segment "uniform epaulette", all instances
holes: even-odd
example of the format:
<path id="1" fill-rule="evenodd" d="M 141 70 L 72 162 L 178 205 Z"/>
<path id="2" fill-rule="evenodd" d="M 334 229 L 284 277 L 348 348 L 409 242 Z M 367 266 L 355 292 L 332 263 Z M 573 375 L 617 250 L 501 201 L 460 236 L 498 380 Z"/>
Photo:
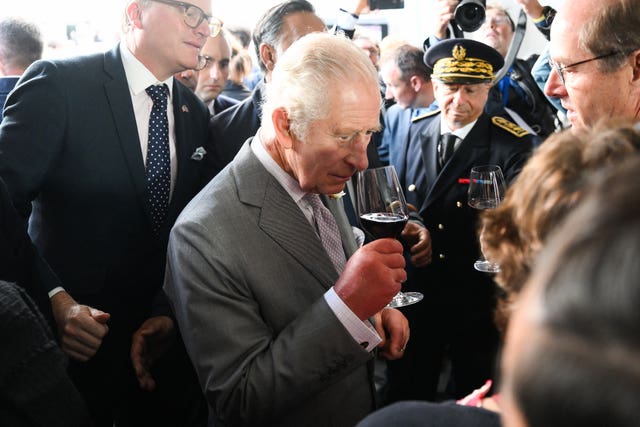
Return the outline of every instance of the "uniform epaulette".
<path id="1" fill-rule="evenodd" d="M 519 138 L 529 134 L 529 132 L 516 124 L 500 116 L 494 116 L 491 120 L 493 124 L 503 129 Z"/>
<path id="2" fill-rule="evenodd" d="M 428 117 L 430 117 L 438 113 L 440 113 L 441 110 L 438 108 L 438 109 L 430 111 L 427 112 L 419 116 L 414 117 L 411 121 L 413 123 L 414 123 Z"/>

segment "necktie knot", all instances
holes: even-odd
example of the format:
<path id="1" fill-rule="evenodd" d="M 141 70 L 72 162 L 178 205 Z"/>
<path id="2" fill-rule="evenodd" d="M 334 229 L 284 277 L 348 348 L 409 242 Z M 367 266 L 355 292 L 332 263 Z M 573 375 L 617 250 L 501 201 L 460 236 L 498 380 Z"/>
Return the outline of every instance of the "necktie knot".
<path id="1" fill-rule="evenodd" d="M 146 92 L 152 100 L 154 104 L 160 103 L 161 106 L 164 105 L 166 109 L 166 106 L 168 94 L 168 87 L 164 84 L 160 85 L 151 85 L 145 89 Z"/>

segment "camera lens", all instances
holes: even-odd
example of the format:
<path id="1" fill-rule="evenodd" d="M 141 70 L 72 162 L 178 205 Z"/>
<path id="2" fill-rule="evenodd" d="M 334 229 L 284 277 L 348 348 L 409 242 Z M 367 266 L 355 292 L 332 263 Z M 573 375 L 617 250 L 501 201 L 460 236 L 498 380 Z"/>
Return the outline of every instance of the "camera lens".
<path id="1" fill-rule="evenodd" d="M 460 29 L 467 32 L 473 32 L 480 28 L 484 22 L 485 18 L 485 10 L 484 3 L 479 0 L 461 0 L 455 11 L 455 20 Z"/>

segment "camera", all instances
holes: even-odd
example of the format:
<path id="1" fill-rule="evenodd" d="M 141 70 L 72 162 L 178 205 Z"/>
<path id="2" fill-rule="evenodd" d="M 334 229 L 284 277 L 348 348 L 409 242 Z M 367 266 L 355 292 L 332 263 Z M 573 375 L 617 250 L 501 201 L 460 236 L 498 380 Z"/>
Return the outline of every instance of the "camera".
<path id="1" fill-rule="evenodd" d="M 475 31 L 481 27 L 485 20 L 485 16 L 486 0 L 460 0 L 458 5 L 455 10 L 454 17 L 455 23 L 462 31 L 469 32 Z"/>

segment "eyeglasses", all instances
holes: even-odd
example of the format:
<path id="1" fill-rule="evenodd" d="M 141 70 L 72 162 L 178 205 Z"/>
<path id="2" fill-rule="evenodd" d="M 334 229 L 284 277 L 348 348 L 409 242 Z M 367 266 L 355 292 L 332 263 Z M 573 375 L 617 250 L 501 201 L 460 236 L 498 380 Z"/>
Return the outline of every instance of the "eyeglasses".
<path id="1" fill-rule="evenodd" d="M 207 21 L 210 33 L 210 37 L 216 37 L 220 32 L 224 23 L 217 18 L 208 15 L 200 8 L 190 3 L 171 0 L 150 0 L 183 9 L 184 23 L 189 27 L 194 29 L 201 25 L 202 21 Z"/>
<path id="2" fill-rule="evenodd" d="M 496 15 L 492 17 L 491 18 L 487 17 L 483 25 L 491 25 L 500 26 L 511 23 L 510 18 L 504 15 Z"/>
<path id="3" fill-rule="evenodd" d="M 606 54 L 597 56 L 592 58 L 580 61 L 567 65 L 561 65 L 556 62 L 550 58 L 548 60 L 549 65 L 553 68 L 560 78 L 563 85 L 566 85 L 566 78 L 564 72 L 566 69 L 590 62 L 621 54 L 625 52 L 618 51 L 614 51 Z"/>

